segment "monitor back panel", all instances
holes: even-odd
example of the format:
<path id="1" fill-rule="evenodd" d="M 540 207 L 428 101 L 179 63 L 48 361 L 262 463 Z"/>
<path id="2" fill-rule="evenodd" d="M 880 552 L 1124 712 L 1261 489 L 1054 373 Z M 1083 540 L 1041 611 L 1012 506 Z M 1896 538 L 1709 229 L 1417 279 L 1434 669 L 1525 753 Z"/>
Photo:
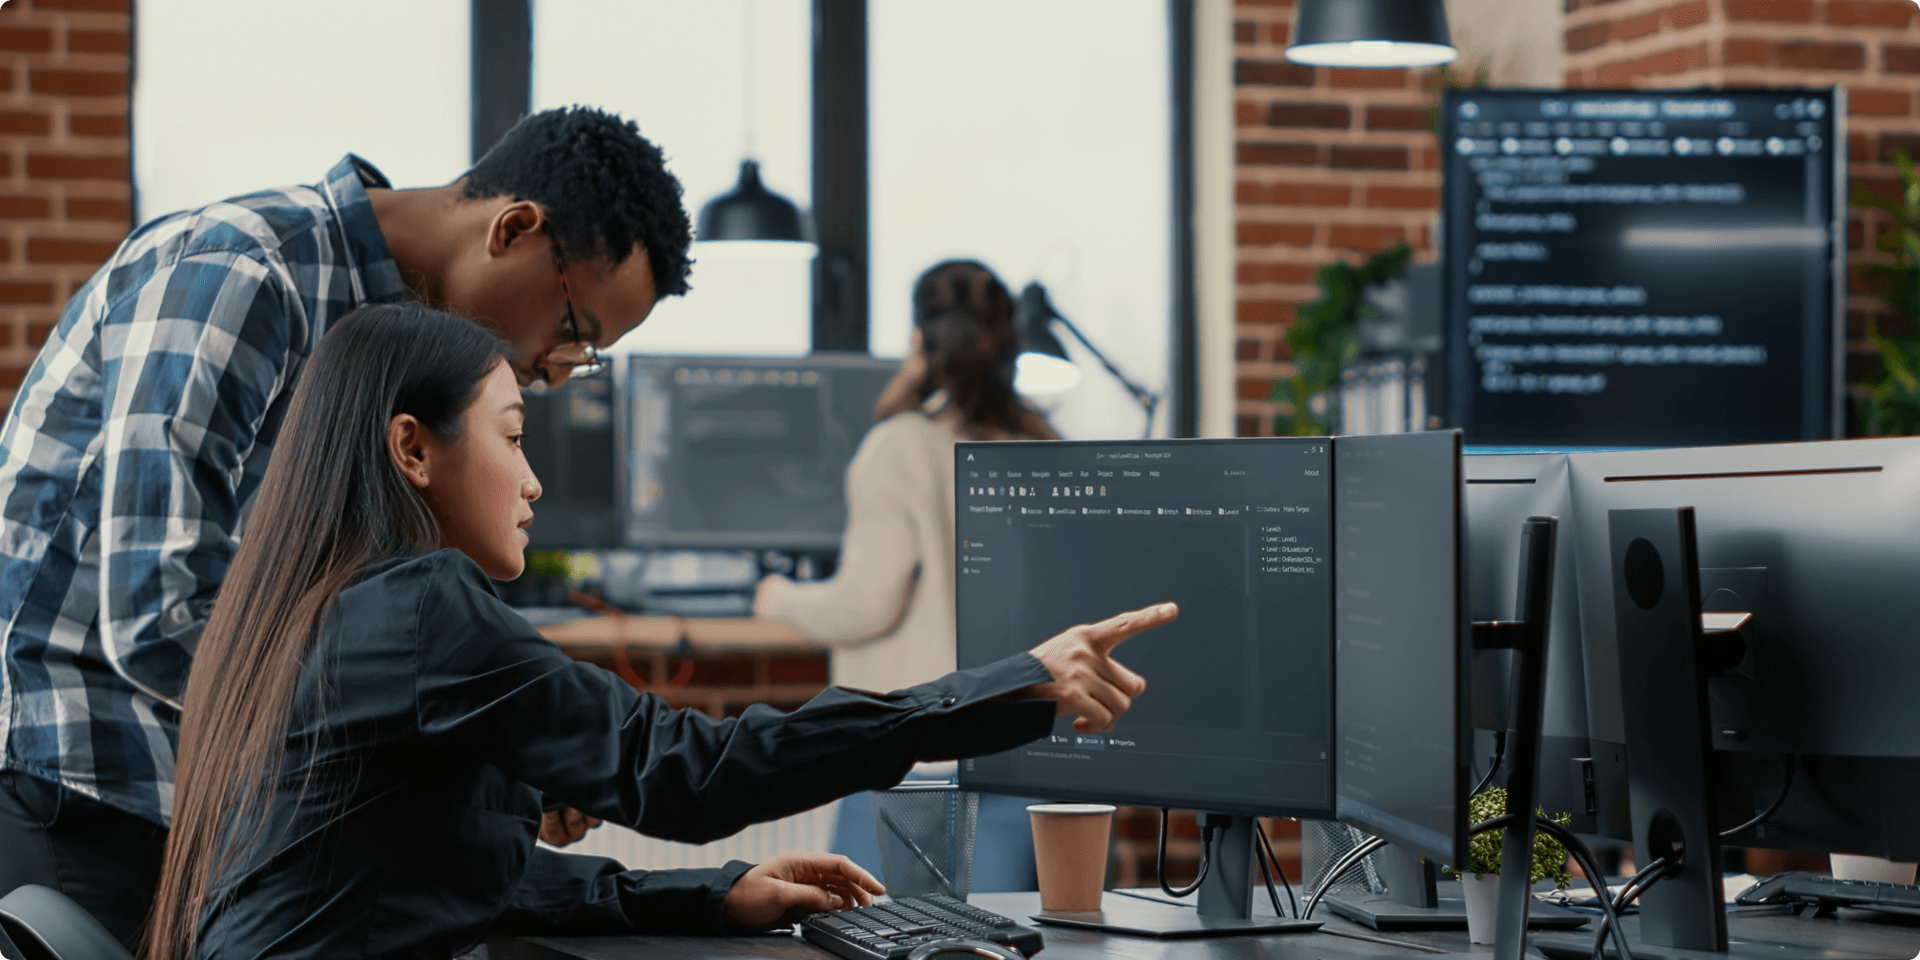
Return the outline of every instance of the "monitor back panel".
<path id="1" fill-rule="evenodd" d="M 1462 863 L 1471 740 L 1468 718 L 1470 651 L 1465 571 L 1464 500 L 1459 431 L 1340 438 L 1335 443 L 1336 604 L 1335 608 L 1336 804 L 1338 818 L 1439 863 Z"/>
<path id="2" fill-rule="evenodd" d="M 1714 749 L 1741 752 L 1897 757 L 1920 757 L 1920 698 L 1914 697 L 1912 679 L 1920 673 L 1920 630 L 1915 629 L 1913 591 L 1920 565 L 1920 437 L 1816 443 L 1584 454 L 1570 458 L 1592 738 L 1624 743 L 1623 710 L 1658 709 L 1658 705 L 1621 703 L 1607 538 L 1607 510 L 1632 508 L 1694 507 L 1705 611 L 1752 611 L 1745 658 L 1732 672 L 1710 679 Z"/>
<path id="3" fill-rule="evenodd" d="M 873 417 L 874 404 L 899 365 L 861 355 L 817 354 L 803 359 L 633 356 L 626 363 L 622 431 L 625 544 L 634 547 L 667 546 L 755 548 L 831 549 L 837 546 L 846 522 L 845 472 Z"/>
<path id="4" fill-rule="evenodd" d="M 963 763 L 960 782 L 968 789 L 1030 796 L 1323 819 L 1331 817 L 1331 458 L 1329 439 L 1222 440 L 960 444 L 956 447 L 958 656 L 961 668 L 977 666 L 1029 649 L 1066 628 L 1166 600 L 1181 604 L 1179 620 L 1125 642 L 1114 655 L 1148 680 L 1149 688 L 1109 735 L 1080 734 L 1062 719 L 1049 737 L 1012 751 Z"/>

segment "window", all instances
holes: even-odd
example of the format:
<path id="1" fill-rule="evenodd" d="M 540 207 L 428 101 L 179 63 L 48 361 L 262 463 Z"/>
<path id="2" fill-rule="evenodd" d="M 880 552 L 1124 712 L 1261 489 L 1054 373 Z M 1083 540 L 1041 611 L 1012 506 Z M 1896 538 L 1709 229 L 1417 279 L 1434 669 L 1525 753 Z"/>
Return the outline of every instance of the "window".
<path id="1" fill-rule="evenodd" d="M 133 125 L 138 217 L 144 219 L 271 187 L 318 183 L 343 154 L 355 152 L 379 167 L 398 187 L 440 185 L 459 177 L 469 166 L 469 0 L 335 0 L 298 16 L 267 16 L 258 0 L 141 0 Z"/>
<path id="2" fill-rule="evenodd" d="M 1131 378 L 1165 396 L 1168 381 L 1171 319 L 1171 135 L 1168 16 L 1165 0 L 869 0 L 872 215 L 871 345 L 875 354 L 900 356 L 910 340 L 910 290 L 918 274 L 942 258 L 976 258 L 995 270 L 1016 295 L 1032 279 L 1046 284 L 1055 305 Z M 1127 393 L 1089 358 L 1079 355 L 1082 384 L 1058 400 L 1050 416 L 1064 436 L 1081 439 L 1140 436 L 1143 415 Z M 1164 398 L 1154 434 L 1167 436 L 1168 408 Z"/>
<path id="3" fill-rule="evenodd" d="M 696 219 L 703 204 L 735 186 L 743 158 L 757 159 L 765 186 L 807 210 L 810 190 L 810 2 L 804 0 L 628 0 L 539 0 L 534 9 L 533 108 L 537 110 L 578 103 L 605 109 L 637 122 L 642 133 L 666 151 L 670 168 L 682 182 L 687 209 Z M 811 261 L 790 259 L 739 259 L 696 242 L 690 294 L 662 301 L 643 325 L 615 346 L 617 351 L 656 354 L 801 355 L 811 347 Z"/>

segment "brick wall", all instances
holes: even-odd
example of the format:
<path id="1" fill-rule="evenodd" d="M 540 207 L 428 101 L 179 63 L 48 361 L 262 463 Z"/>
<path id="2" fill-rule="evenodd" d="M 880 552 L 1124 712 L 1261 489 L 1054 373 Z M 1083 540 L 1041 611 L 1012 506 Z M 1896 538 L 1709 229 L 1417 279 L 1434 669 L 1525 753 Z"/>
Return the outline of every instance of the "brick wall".
<path id="1" fill-rule="evenodd" d="M 1243 436 L 1270 435 L 1277 407 L 1267 400 L 1273 378 L 1292 374 L 1283 334 L 1294 319 L 1296 306 L 1316 295 L 1312 280 L 1316 268 L 1337 258 L 1361 259 L 1403 239 L 1422 252 L 1429 250 L 1439 185 L 1438 157 L 1429 111 L 1437 70 L 1362 70 L 1303 67 L 1283 58 L 1294 13 L 1293 0 L 1237 0 L 1234 25 L 1236 141 L 1238 433 Z"/>
<path id="2" fill-rule="evenodd" d="M 1567 84 L 1572 86 L 1709 87 L 1847 86 L 1849 171 L 1854 183 L 1897 196 L 1897 173 L 1891 162 L 1894 150 L 1920 151 L 1920 8 L 1905 0 L 1567 0 Z M 1868 317 L 1877 317 L 1884 332 L 1904 332 L 1904 324 L 1856 282 L 1848 299 L 1848 380 L 1877 374 L 1879 364 L 1863 334 Z M 1874 258 L 1871 239 L 1885 225 L 1877 212 L 1855 210 L 1849 220 L 1850 259 L 1856 263 Z"/>
<path id="3" fill-rule="evenodd" d="M 0 8 L 0 405 L 7 405 L 69 295 L 112 251 L 131 226 L 129 103 L 131 18 L 128 0 L 11 0 Z"/>

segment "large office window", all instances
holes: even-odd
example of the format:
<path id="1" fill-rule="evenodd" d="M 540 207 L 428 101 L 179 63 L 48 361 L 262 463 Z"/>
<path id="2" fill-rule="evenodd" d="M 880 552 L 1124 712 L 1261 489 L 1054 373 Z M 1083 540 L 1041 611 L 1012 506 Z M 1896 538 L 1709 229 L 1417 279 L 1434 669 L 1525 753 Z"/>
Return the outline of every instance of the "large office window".
<path id="1" fill-rule="evenodd" d="M 743 158 L 757 159 L 766 187 L 807 209 L 810 190 L 810 3 L 806 0 L 539 0 L 534 7 L 533 107 L 537 110 L 572 104 L 595 105 L 636 121 L 642 133 L 665 150 L 670 168 L 682 182 L 689 213 L 696 217 L 704 203 L 734 187 Z M 794 355 L 808 353 L 811 343 L 811 263 L 804 260 L 729 257 L 720 246 L 695 243 L 691 294 L 659 303 L 650 319 L 615 347 L 623 352 Z"/>
<path id="2" fill-rule="evenodd" d="M 950 256 L 980 259 L 1015 291 L 1036 278 L 1047 286 L 1057 306 L 1130 376 L 1164 395 L 1169 380 L 1171 170 L 1168 16 L 1166 0 L 869 0 L 872 214 L 871 346 L 875 354 L 899 356 L 910 339 L 910 286 L 923 269 Z M 1064 435 L 1076 439 L 1139 436 L 1144 417 L 1123 389 L 1083 355 L 1081 386 L 1058 400 L 1051 417 Z M 1168 412 L 1164 401 L 1154 433 L 1166 436 Z"/>
<path id="3" fill-rule="evenodd" d="M 141 220 L 268 187 L 317 183 L 343 154 L 356 152 L 379 167 L 399 186 L 437 185 L 451 181 L 467 169 L 469 158 L 469 0 L 332 0 L 322 5 L 264 4 L 259 0 L 141 0 L 133 102 L 135 173 Z"/>

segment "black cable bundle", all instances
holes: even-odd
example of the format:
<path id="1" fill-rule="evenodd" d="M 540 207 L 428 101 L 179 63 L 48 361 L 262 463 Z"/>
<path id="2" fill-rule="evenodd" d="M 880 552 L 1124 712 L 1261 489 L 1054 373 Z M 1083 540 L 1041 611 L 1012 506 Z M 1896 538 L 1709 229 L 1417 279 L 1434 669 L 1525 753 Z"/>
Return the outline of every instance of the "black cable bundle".
<path id="1" fill-rule="evenodd" d="M 1168 883 L 1165 863 L 1166 847 L 1169 828 L 1169 810 L 1163 807 L 1157 846 L 1156 869 L 1159 884 L 1163 892 L 1170 897 L 1184 898 L 1199 890 L 1205 881 L 1209 872 L 1214 828 L 1210 825 L 1203 825 L 1201 857 L 1196 877 L 1191 884 L 1177 891 Z"/>

